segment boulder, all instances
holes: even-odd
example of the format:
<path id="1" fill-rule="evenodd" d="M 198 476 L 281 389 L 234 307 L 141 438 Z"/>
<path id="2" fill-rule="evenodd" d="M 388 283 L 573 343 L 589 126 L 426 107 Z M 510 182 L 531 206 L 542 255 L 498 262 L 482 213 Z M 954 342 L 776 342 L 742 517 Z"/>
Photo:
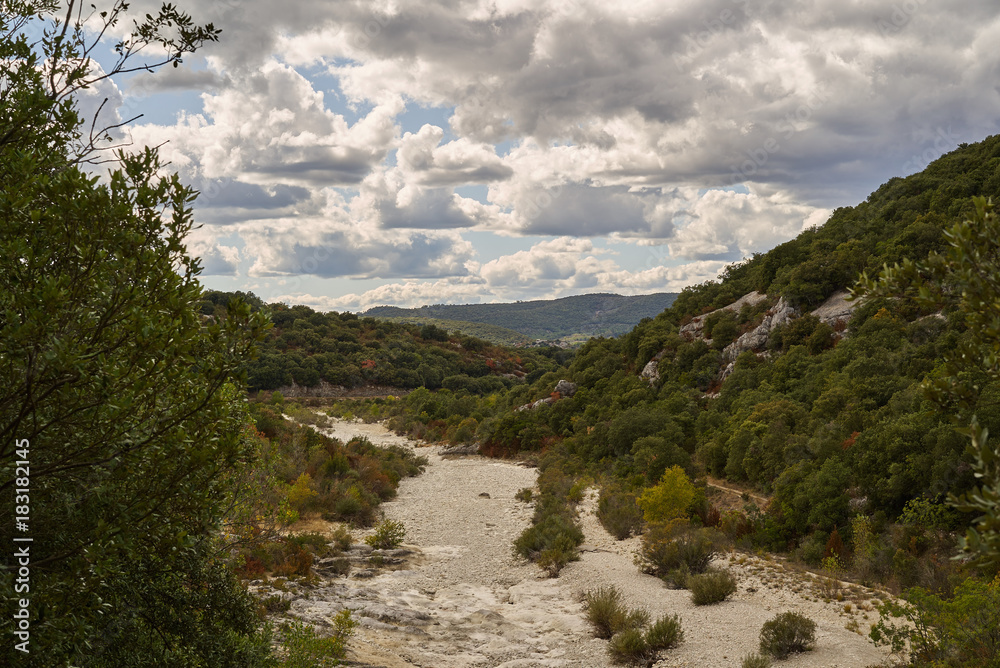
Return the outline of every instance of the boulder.
<path id="1" fill-rule="evenodd" d="M 560 380 L 555 387 L 555 392 L 559 393 L 561 397 L 573 397 L 579 387 L 576 384 L 566 380 Z"/>
<path id="2" fill-rule="evenodd" d="M 442 456 L 447 455 L 475 455 L 479 454 L 480 444 L 478 443 L 471 444 L 461 445 L 443 448 L 440 453 Z"/>

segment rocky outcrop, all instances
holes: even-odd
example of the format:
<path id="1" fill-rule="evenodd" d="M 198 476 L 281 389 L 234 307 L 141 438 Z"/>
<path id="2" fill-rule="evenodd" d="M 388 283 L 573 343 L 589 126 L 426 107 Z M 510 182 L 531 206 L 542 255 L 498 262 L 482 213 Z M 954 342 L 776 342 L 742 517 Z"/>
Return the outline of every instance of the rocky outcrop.
<path id="1" fill-rule="evenodd" d="M 439 453 L 443 456 L 449 455 L 460 456 L 475 455 L 479 454 L 480 444 L 478 443 L 474 443 L 472 444 L 460 445 L 443 448 Z"/>
<path id="2" fill-rule="evenodd" d="M 858 305 L 860 301 L 846 301 L 850 294 L 847 290 L 841 290 L 834 293 L 827 299 L 816 309 L 810 313 L 819 318 L 820 321 L 829 325 L 836 329 L 845 326 L 852 316 L 855 309 Z"/>
<path id="3" fill-rule="evenodd" d="M 788 322 L 791 318 L 797 314 L 797 310 L 789 305 L 782 296 L 775 306 L 766 313 L 760 325 L 742 335 L 726 347 L 723 351 L 724 358 L 730 362 L 734 360 L 743 352 L 749 350 L 755 351 L 763 349 L 766 345 L 771 332 L 777 327 Z"/>
<path id="4" fill-rule="evenodd" d="M 652 385 L 656 383 L 659 379 L 659 375 L 658 366 L 666 351 L 660 351 L 645 365 L 640 375 L 640 376 L 648 381 Z"/>
<path id="5" fill-rule="evenodd" d="M 691 321 L 680 327 L 679 334 L 686 339 L 691 340 L 698 338 L 703 338 L 703 332 L 705 321 L 711 315 L 725 311 L 739 312 L 745 305 L 755 305 L 767 299 L 766 295 L 755 291 L 745 295 L 736 301 L 730 304 L 705 314 L 694 317 Z"/>
<path id="6" fill-rule="evenodd" d="M 559 393 L 561 397 L 570 397 L 574 396 L 578 388 L 576 384 L 566 380 L 560 380 L 555 387 L 555 392 Z"/>
<path id="7" fill-rule="evenodd" d="M 578 387 L 576 384 L 566 380 L 560 380 L 555 387 L 552 396 L 546 397 L 530 403 L 519 406 L 515 411 L 519 412 L 538 408 L 543 405 L 555 403 L 557 398 L 568 397 L 572 397 L 577 391 Z"/>
<path id="8" fill-rule="evenodd" d="M 551 404 L 555 402 L 555 398 L 550 396 L 538 400 L 534 402 L 522 405 L 515 409 L 517 413 L 518 412 L 536 409 L 543 405 L 547 404 Z"/>
<path id="9" fill-rule="evenodd" d="M 765 349 L 773 330 L 799 315 L 798 310 L 791 306 L 782 296 L 772 308 L 768 310 L 760 324 L 751 330 L 743 334 L 722 351 L 726 363 L 720 377 L 725 378 L 734 371 L 736 358 L 745 351 L 753 351 L 759 354 L 767 354 Z M 811 313 L 823 322 L 842 332 L 859 302 L 846 300 L 850 293 L 846 290 L 840 290 L 833 294 Z M 695 318 L 680 328 L 679 333 L 688 340 L 699 338 L 704 339 L 704 321 L 713 314 L 723 311 L 737 312 L 745 305 L 756 305 L 768 297 L 758 292 L 751 292 L 731 304 Z M 645 365 L 640 375 L 652 385 L 659 380 L 658 364 L 664 353 L 663 350 Z"/>

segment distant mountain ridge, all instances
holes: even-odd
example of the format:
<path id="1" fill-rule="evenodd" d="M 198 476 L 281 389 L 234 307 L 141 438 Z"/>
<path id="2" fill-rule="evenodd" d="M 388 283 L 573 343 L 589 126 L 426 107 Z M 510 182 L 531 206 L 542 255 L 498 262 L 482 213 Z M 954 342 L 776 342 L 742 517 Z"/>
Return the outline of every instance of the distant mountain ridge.
<path id="1" fill-rule="evenodd" d="M 603 293 L 596 293 L 549 300 L 521 301 L 513 303 L 446 305 L 441 304 L 408 309 L 390 306 L 373 307 L 360 315 L 378 318 L 428 318 L 486 324 L 507 328 L 535 339 L 555 339 L 583 334 L 589 336 L 614 336 L 628 332 L 644 318 L 654 317 L 671 306 L 677 297 L 677 293 L 659 293 L 631 296 Z"/>

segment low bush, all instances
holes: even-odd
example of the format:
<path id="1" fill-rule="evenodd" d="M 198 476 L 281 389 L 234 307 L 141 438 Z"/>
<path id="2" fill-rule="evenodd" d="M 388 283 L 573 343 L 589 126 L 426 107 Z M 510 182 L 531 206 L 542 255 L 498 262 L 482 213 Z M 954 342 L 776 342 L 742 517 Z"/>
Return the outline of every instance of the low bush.
<path id="1" fill-rule="evenodd" d="M 744 657 L 741 664 L 741 668 L 771 668 L 772 663 L 770 657 L 764 654 L 752 653 Z"/>
<path id="2" fill-rule="evenodd" d="M 522 502 L 527 503 L 531 503 L 533 496 L 533 491 L 530 487 L 526 487 L 519 490 L 515 495 L 515 499 Z"/>
<path id="3" fill-rule="evenodd" d="M 337 558 L 325 569 L 325 574 L 330 575 L 345 576 L 349 575 L 351 568 L 351 562 L 345 558 Z"/>
<path id="4" fill-rule="evenodd" d="M 615 635 L 609 643 L 608 652 L 613 662 L 618 664 L 633 665 L 646 665 L 650 663 L 653 657 L 642 630 L 638 629 L 628 629 Z"/>
<path id="5" fill-rule="evenodd" d="M 343 525 L 337 528 L 333 533 L 331 542 L 335 549 L 342 552 L 350 549 L 353 544 L 353 537 L 349 530 Z"/>
<path id="6" fill-rule="evenodd" d="M 641 627 L 628 628 L 614 635 L 611 639 L 608 649 L 612 662 L 620 664 L 649 666 L 656 662 L 660 652 L 674 647 L 683 640 L 683 633 L 678 615 L 674 615 L 660 618 L 644 631 Z"/>
<path id="7" fill-rule="evenodd" d="M 642 610 L 629 611 L 622 602 L 620 592 L 613 586 L 599 588 L 587 593 L 585 597 L 586 611 L 587 618 L 594 630 L 594 635 L 599 638 L 608 639 L 616 634 L 629 629 L 640 628 L 648 623 L 648 613 Z"/>
<path id="8" fill-rule="evenodd" d="M 642 529 L 643 523 L 642 511 L 637 504 L 635 495 L 606 487 L 601 490 L 597 512 L 597 517 L 606 530 L 618 540 L 624 540 L 634 533 L 638 534 Z"/>
<path id="9" fill-rule="evenodd" d="M 264 614 L 274 614 L 288 611 L 291 605 L 291 601 L 277 594 L 260 598 L 261 609 L 262 607 Z"/>
<path id="10" fill-rule="evenodd" d="M 344 609 L 333 618 L 333 632 L 329 637 L 320 636 L 310 625 L 297 621 L 287 622 L 280 626 L 284 656 L 279 668 L 323 668 L 340 665 L 340 660 L 346 656 L 347 641 L 353 634 L 356 623 L 352 618 L 350 611 Z"/>
<path id="11" fill-rule="evenodd" d="M 785 612 L 776 616 L 764 624 L 760 634 L 760 652 L 778 659 L 783 659 L 796 652 L 803 652 L 811 649 L 815 641 L 816 623 L 801 614 L 792 612 Z"/>
<path id="12" fill-rule="evenodd" d="M 678 586 L 683 587 L 687 576 L 705 572 L 716 552 L 715 541 L 716 529 L 703 529 L 693 530 L 684 522 L 674 522 L 654 525 L 643 535 L 639 563 L 640 568 L 643 572 L 673 581 Z"/>
<path id="13" fill-rule="evenodd" d="M 992 581 L 971 577 L 958 584 L 950 598 L 919 588 L 913 588 L 904 593 L 905 600 L 887 600 L 877 606 L 881 619 L 872 626 L 869 637 L 877 645 L 889 645 L 894 653 L 907 651 L 914 664 L 956 668 L 987 666 L 993 668 L 1000 665 L 1000 575 L 996 575 Z"/>
<path id="14" fill-rule="evenodd" d="M 386 519 L 379 523 L 372 534 L 365 538 L 365 543 L 376 549 L 395 549 L 401 545 L 406 533 L 405 528 L 401 522 L 394 521 Z"/>
<path id="15" fill-rule="evenodd" d="M 285 539 L 287 543 L 304 549 L 318 557 L 322 557 L 327 556 L 330 551 L 327 537 L 323 534 L 316 532 L 310 532 L 312 533 L 290 534 Z"/>
<path id="16" fill-rule="evenodd" d="M 557 577 L 560 571 L 572 561 L 576 561 L 579 557 L 576 551 L 576 546 L 569 537 L 564 535 L 559 538 L 555 544 L 539 553 L 534 562 L 547 573 L 549 577 Z"/>
<path id="17" fill-rule="evenodd" d="M 553 577 L 569 562 L 578 559 L 577 548 L 583 541 L 583 533 L 575 519 L 575 511 L 564 499 L 553 495 L 543 495 L 536 506 L 533 525 L 527 528 L 514 542 L 514 551 L 522 557 L 535 561 Z"/>
<path id="18" fill-rule="evenodd" d="M 723 601 L 736 591 L 737 585 L 735 577 L 727 571 L 719 570 L 710 570 L 702 574 L 690 576 L 687 581 L 687 588 L 691 590 L 692 602 L 696 605 L 706 605 L 718 603 Z"/>
<path id="19" fill-rule="evenodd" d="M 684 636 L 679 615 L 665 616 L 660 618 L 650 626 L 646 633 L 645 639 L 650 649 L 655 652 L 663 651 L 674 647 L 682 641 Z"/>

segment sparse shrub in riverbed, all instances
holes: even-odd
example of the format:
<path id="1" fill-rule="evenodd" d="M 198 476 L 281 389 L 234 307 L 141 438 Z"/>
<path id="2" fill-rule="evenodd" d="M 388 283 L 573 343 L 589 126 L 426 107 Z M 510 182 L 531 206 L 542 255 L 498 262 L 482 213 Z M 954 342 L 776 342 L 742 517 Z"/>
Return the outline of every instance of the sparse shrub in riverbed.
<path id="1" fill-rule="evenodd" d="M 374 533 L 365 538 L 365 543 L 376 549 L 393 549 L 397 548 L 401 545 L 406 533 L 405 528 L 401 522 L 386 519 L 379 523 L 375 528 Z"/>
<path id="2" fill-rule="evenodd" d="M 764 623 L 760 636 L 760 647 L 761 653 L 768 654 L 778 659 L 783 659 L 796 652 L 803 652 L 811 649 L 815 641 L 816 623 L 801 614 L 793 612 L 784 612 Z"/>
<path id="3" fill-rule="evenodd" d="M 332 533 L 332 545 L 339 551 L 344 551 L 349 550 L 353 543 L 353 537 L 349 530 L 345 526 L 341 525 Z"/>
<path id="4" fill-rule="evenodd" d="M 642 511 L 637 505 L 635 495 L 610 487 L 604 487 L 601 492 L 598 504 L 597 517 L 606 530 L 618 540 L 624 540 L 634 533 L 638 534 L 643 526 Z"/>
<path id="5" fill-rule="evenodd" d="M 327 637 L 321 636 L 309 625 L 299 621 L 286 622 L 280 626 L 284 656 L 279 668 L 326 668 L 340 665 L 342 659 L 346 656 L 347 642 L 352 635 L 357 624 L 351 617 L 351 611 L 344 609 L 333 618 L 333 630 L 331 635 Z"/>
<path id="6" fill-rule="evenodd" d="M 610 641 L 608 649 L 611 658 L 614 663 L 630 665 L 644 665 L 650 662 L 650 652 L 643 633 L 641 629 L 628 629 L 615 635 Z"/>
<path id="7" fill-rule="evenodd" d="M 660 652 L 675 646 L 683 640 L 683 632 L 678 615 L 661 617 L 650 626 L 648 612 L 641 609 L 630 610 L 623 604 L 620 591 L 611 585 L 588 592 L 585 596 L 587 618 L 596 637 L 610 640 L 608 651 L 614 663 L 633 665 L 650 665 L 655 662 Z"/>
<path id="8" fill-rule="evenodd" d="M 576 549 L 583 541 L 583 533 L 576 522 L 574 509 L 564 500 L 553 495 L 546 495 L 541 497 L 536 507 L 532 526 L 528 527 L 514 542 L 514 551 L 523 557 L 535 561 L 553 577 L 568 563 L 578 558 Z"/>
<path id="9" fill-rule="evenodd" d="M 647 629 L 645 637 L 648 646 L 650 650 L 656 653 L 669 649 L 680 643 L 683 639 L 683 632 L 679 616 L 675 614 L 671 616 L 665 616 L 658 619 Z"/>
<path id="10" fill-rule="evenodd" d="M 608 639 L 616 634 L 629 629 L 640 628 L 648 623 L 649 617 L 645 610 L 637 610 L 629 611 L 622 602 L 620 592 L 613 586 L 599 588 L 586 594 L 585 598 L 587 618 L 593 628 L 595 637 Z"/>
<path id="11" fill-rule="evenodd" d="M 741 668 L 771 668 L 772 662 L 770 658 L 766 655 L 755 653 L 744 656 L 741 664 Z"/>
<path id="12" fill-rule="evenodd" d="M 660 653 L 677 645 L 683 640 L 683 632 L 678 615 L 662 617 L 645 630 L 638 628 L 626 629 L 611 638 L 608 649 L 612 662 L 620 664 L 649 666 L 657 661 Z"/>
<path id="13" fill-rule="evenodd" d="M 638 561 L 640 568 L 643 572 L 661 577 L 679 587 L 684 587 L 688 576 L 705 572 L 716 552 L 717 531 L 713 529 L 692 529 L 684 520 L 675 520 L 671 522 L 653 524 L 642 537 L 642 546 Z"/>
<path id="14" fill-rule="evenodd" d="M 574 480 L 561 469 L 559 460 L 550 460 L 542 462 L 538 485 L 541 493 L 537 500 L 531 525 L 514 542 L 514 551 L 521 556 L 534 561 L 552 577 L 557 576 L 560 570 L 571 561 L 579 559 L 577 549 L 585 537 L 576 519 L 576 510 L 570 500 L 570 493 L 574 486 Z"/>
<path id="15" fill-rule="evenodd" d="M 260 598 L 261 607 L 265 614 L 274 614 L 288 611 L 291 606 L 291 601 L 282 597 L 282 596 L 276 594 L 269 596 Z"/>
<path id="16" fill-rule="evenodd" d="M 707 605 L 722 602 L 737 590 L 736 578 L 726 570 L 710 570 L 702 574 L 690 576 L 687 580 L 687 588 L 691 590 L 692 602 L 696 605 Z"/>

